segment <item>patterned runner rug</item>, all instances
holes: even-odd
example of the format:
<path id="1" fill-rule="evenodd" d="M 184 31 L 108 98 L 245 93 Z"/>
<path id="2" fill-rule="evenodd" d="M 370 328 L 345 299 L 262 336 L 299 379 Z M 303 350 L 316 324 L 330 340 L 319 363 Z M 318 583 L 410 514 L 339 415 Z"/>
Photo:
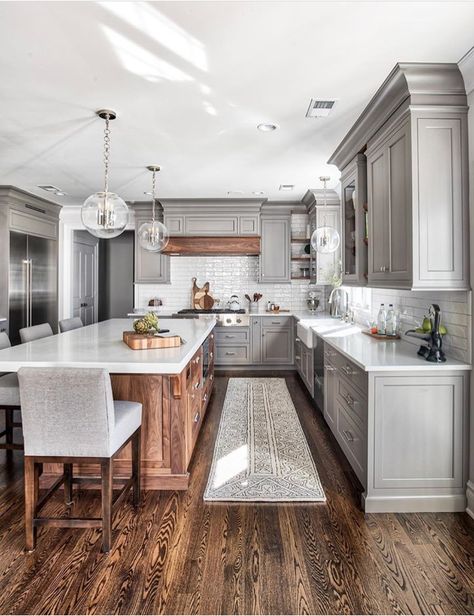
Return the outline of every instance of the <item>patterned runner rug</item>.
<path id="1" fill-rule="evenodd" d="M 322 486 L 303 431 L 284 378 L 230 378 L 215 447 L 211 470 L 204 496 L 204 501 L 281 502 L 326 501 Z"/>

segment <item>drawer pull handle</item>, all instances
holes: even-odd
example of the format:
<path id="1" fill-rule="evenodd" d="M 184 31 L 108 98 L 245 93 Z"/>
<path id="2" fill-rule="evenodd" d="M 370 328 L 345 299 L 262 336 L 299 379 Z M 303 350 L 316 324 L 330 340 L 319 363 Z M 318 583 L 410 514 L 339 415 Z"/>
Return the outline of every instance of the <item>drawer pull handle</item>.
<path id="1" fill-rule="evenodd" d="M 345 400 L 349 406 L 353 406 L 355 402 L 355 401 L 350 394 L 348 394 L 345 396 Z"/>
<path id="2" fill-rule="evenodd" d="M 209 378 L 210 378 L 211 382 L 214 378 L 214 376 L 212 373 Z"/>
<path id="3" fill-rule="evenodd" d="M 210 359 L 212 359 L 214 356 L 213 352 L 211 351 L 209 354 Z"/>
<path id="4" fill-rule="evenodd" d="M 325 369 L 329 372 L 335 372 L 336 370 L 335 368 L 329 365 L 325 365 Z"/>
<path id="5" fill-rule="evenodd" d="M 203 397 L 203 402 L 204 404 L 207 400 L 207 392 Z"/>
<path id="6" fill-rule="evenodd" d="M 295 342 L 299 343 L 300 341 L 300 340 L 297 336 L 295 339 Z"/>
<path id="7" fill-rule="evenodd" d="M 200 383 L 199 381 L 197 382 L 193 385 L 193 388 L 197 390 L 198 389 L 200 388 Z"/>
<path id="8" fill-rule="evenodd" d="M 200 356 L 198 356 L 197 358 L 196 356 L 195 363 L 198 364 L 200 360 Z"/>
<path id="9" fill-rule="evenodd" d="M 296 355 L 295 358 L 296 360 L 300 360 L 302 358 L 298 355 Z"/>
<path id="10" fill-rule="evenodd" d="M 272 324 L 278 325 L 282 323 L 279 321 L 272 321 Z"/>
<path id="11" fill-rule="evenodd" d="M 355 373 L 349 365 L 348 365 L 344 367 L 343 366 L 343 370 L 347 375 L 351 376 L 355 374 Z"/>
<path id="12" fill-rule="evenodd" d="M 235 354 L 235 352 L 226 352 L 226 355 L 229 356 L 234 356 Z"/>
<path id="13" fill-rule="evenodd" d="M 200 418 L 200 414 L 198 411 L 194 417 L 194 423 L 198 423 Z"/>
<path id="14" fill-rule="evenodd" d="M 210 337 L 212 341 L 214 338 L 214 334 L 211 334 Z"/>
<path id="15" fill-rule="evenodd" d="M 354 438 L 352 434 L 349 430 L 343 430 L 343 434 L 345 438 L 348 442 L 353 442 L 354 440 Z"/>
<path id="16" fill-rule="evenodd" d="M 225 338 L 228 339 L 232 339 L 236 337 L 233 335 L 226 335 Z"/>

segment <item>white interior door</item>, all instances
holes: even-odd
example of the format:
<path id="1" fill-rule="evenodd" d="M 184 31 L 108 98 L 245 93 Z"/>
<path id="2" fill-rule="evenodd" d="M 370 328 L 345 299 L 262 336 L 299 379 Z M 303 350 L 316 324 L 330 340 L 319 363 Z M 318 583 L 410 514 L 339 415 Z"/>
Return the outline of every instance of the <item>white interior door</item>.
<path id="1" fill-rule="evenodd" d="M 80 317 L 85 326 L 97 322 L 97 244 L 84 243 L 76 238 L 73 247 L 73 315 Z"/>

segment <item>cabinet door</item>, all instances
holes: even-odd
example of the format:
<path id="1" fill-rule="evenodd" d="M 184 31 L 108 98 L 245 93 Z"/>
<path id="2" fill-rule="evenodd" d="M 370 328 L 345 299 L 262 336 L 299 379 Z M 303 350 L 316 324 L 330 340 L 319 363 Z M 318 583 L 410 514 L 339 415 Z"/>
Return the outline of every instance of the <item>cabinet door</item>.
<path id="1" fill-rule="evenodd" d="M 261 323 L 262 319 L 259 317 L 251 317 L 251 364 L 260 364 L 262 361 L 262 334 Z"/>
<path id="2" fill-rule="evenodd" d="M 292 328 L 264 327 L 262 334 L 262 357 L 263 363 L 274 364 L 293 364 L 293 359 Z"/>
<path id="3" fill-rule="evenodd" d="M 260 267 L 260 281 L 269 283 L 276 282 L 290 282 L 291 277 L 290 258 L 290 216 L 276 216 L 274 217 L 262 217 L 261 224 L 261 244 Z"/>
<path id="4" fill-rule="evenodd" d="M 170 281 L 170 257 L 160 253 L 150 252 L 143 249 L 138 242 L 137 231 L 140 225 L 148 219 L 136 219 L 135 244 L 135 283 L 166 283 Z"/>
<path id="5" fill-rule="evenodd" d="M 333 366 L 329 364 L 325 364 L 324 371 L 324 417 L 332 432 L 335 433 L 336 427 L 336 407 L 335 403 L 336 399 L 336 372 Z"/>
<path id="6" fill-rule="evenodd" d="M 295 365 L 297 370 L 300 375 L 302 375 L 302 350 L 303 346 L 299 338 L 296 337 L 295 340 L 294 352 L 295 354 Z"/>
<path id="7" fill-rule="evenodd" d="M 367 253 L 367 225 L 366 221 L 367 211 L 367 176 L 366 157 L 362 154 L 358 154 L 354 161 L 342 172 L 341 184 L 342 188 L 342 214 L 341 229 L 342 275 L 344 284 L 366 285 L 368 272 Z"/>
<path id="8" fill-rule="evenodd" d="M 412 233 L 411 222 L 411 178 L 410 129 L 407 123 L 390 135 L 383 144 L 367 156 L 368 174 L 369 246 L 369 282 L 385 286 L 410 286 L 411 276 Z"/>
<path id="9" fill-rule="evenodd" d="M 465 434 L 464 376 L 431 376 L 405 376 L 375 377 L 375 396 L 374 435 L 369 440 L 374 444 L 373 469 L 373 484 L 375 488 L 462 488 L 464 484 Z"/>
<path id="10" fill-rule="evenodd" d="M 389 224 L 386 152 L 383 147 L 367 156 L 368 189 L 369 243 L 369 282 L 383 281 L 389 268 Z"/>
<path id="11" fill-rule="evenodd" d="M 334 276 L 340 275 L 341 245 L 338 248 L 335 252 L 327 254 L 316 252 L 316 276 L 317 284 L 332 284 Z M 318 206 L 316 218 L 317 227 L 328 226 L 335 228 L 341 234 L 340 213 L 340 208 L 332 206 Z"/>

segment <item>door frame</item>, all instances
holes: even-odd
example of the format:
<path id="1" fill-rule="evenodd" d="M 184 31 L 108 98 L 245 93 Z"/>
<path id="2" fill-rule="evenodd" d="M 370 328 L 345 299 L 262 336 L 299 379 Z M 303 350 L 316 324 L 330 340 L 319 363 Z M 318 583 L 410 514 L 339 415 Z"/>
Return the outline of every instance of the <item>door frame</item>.
<path id="1" fill-rule="evenodd" d="M 66 206 L 61 209 L 59 225 L 59 240 L 58 244 L 59 252 L 58 277 L 58 297 L 59 301 L 58 310 L 58 320 L 73 317 L 72 285 L 73 269 L 73 255 L 74 231 L 84 231 L 85 229 L 81 219 L 81 206 Z M 135 213 L 133 209 L 129 207 L 129 221 L 125 230 L 135 230 Z M 136 302 L 136 287 L 134 291 Z M 96 261 L 98 267 L 98 258 Z"/>
<path id="2" fill-rule="evenodd" d="M 93 236 L 84 230 L 73 230 L 72 255 L 72 274 L 74 274 L 74 244 L 79 244 L 93 246 L 94 248 L 94 288 L 93 292 L 94 296 L 94 314 L 93 323 L 98 322 L 98 294 L 99 254 L 99 239 Z M 73 307 L 73 284 L 70 285 L 71 296 L 70 300 Z"/>

